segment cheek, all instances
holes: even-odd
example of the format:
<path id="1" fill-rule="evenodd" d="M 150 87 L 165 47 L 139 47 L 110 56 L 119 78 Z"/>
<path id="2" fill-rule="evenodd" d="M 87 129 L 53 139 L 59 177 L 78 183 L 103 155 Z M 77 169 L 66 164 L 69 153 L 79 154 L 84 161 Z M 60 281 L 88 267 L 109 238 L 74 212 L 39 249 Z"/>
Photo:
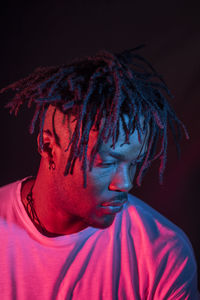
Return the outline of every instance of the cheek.
<path id="1" fill-rule="evenodd" d="M 87 174 L 87 184 L 90 189 L 95 191 L 95 193 L 100 194 L 107 190 L 112 176 L 110 171 L 109 170 L 105 170 L 98 168 L 93 168 L 93 170 Z"/>
<path id="2" fill-rule="evenodd" d="M 106 177 L 102 176 L 94 176 L 92 173 L 92 176 L 90 175 L 87 176 L 87 187 L 91 192 L 92 193 L 99 195 L 100 194 L 106 189 L 107 183 Z"/>
<path id="3" fill-rule="evenodd" d="M 61 189 L 66 195 L 67 191 L 72 197 L 73 195 L 76 197 L 82 195 L 87 195 L 88 197 L 89 198 L 101 195 L 105 190 L 107 190 L 111 179 L 113 170 L 108 169 L 104 169 L 98 168 L 94 166 L 91 172 L 87 169 L 87 185 L 86 189 L 84 189 L 83 184 L 83 172 L 81 169 L 81 162 L 77 159 L 74 167 L 73 174 L 69 174 L 66 176 L 64 176 L 65 166 L 66 168 L 67 159 L 66 155 L 63 155 L 60 160 L 59 165 L 59 173 L 58 175 L 60 183 L 58 183 L 58 180 L 56 180 L 58 184 L 61 184 L 62 188 Z"/>

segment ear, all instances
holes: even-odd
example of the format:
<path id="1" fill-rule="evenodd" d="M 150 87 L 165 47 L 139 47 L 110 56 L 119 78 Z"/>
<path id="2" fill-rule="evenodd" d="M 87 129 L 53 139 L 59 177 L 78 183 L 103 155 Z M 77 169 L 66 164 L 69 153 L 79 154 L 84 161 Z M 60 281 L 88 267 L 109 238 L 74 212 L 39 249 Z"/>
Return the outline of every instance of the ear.
<path id="1" fill-rule="evenodd" d="M 38 134 L 37 141 L 38 148 L 38 152 L 39 152 L 41 156 L 49 161 L 50 160 L 54 160 L 57 154 L 58 146 L 56 143 L 55 137 L 54 136 L 51 132 L 50 130 L 44 130 L 43 133 L 43 149 L 41 148 L 40 143 L 40 134 Z"/>

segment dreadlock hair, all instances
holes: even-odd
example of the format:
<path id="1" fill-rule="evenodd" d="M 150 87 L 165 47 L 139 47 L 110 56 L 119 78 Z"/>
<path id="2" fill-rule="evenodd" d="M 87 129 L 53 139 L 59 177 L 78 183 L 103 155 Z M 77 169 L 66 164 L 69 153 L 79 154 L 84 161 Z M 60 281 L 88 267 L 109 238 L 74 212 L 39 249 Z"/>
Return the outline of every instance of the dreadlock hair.
<path id="1" fill-rule="evenodd" d="M 148 147 L 146 156 L 142 164 L 137 177 L 137 184 L 141 185 L 144 172 L 157 158 L 161 159 L 159 171 L 160 183 L 162 183 L 163 173 L 165 168 L 167 156 L 167 137 L 168 123 L 172 132 L 177 149 L 179 154 L 179 144 L 182 128 L 187 139 L 188 137 L 187 131 L 183 123 L 181 122 L 168 102 L 166 97 L 172 97 L 165 83 L 162 78 L 155 70 L 148 61 L 138 54 L 138 49 L 142 47 L 138 47 L 116 54 L 106 51 L 100 51 L 96 55 L 76 60 L 71 63 L 66 65 L 46 67 L 40 67 L 27 77 L 16 82 L 0 90 L 0 94 L 11 89 L 15 92 L 13 99 L 6 106 L 10 108 L 10 113 L 14 112 L 16 116 L 19 109 L 23 104 L 27 104 L 28 108 L 35 105 L 35 112 L 30 125 L 30 133 L 34 132 L 37 120 L 39 120 L 40 142 L 41 149 L 43 149 L 43 131 L 45 116 L 49 105 L 53 105 L 65 114 L 72 113 L 77 121 L 76 125 L 69 143 L 65 151 L 70 151 L 66 165 L 64 175 L 72 174 L 76 159 L 82 161 L 81 168 L 83 172 L 84 184 L 86 188 L 86 170 L 89 165 L 90 172 L 92 169 L 95 157 L 102 142 L 107 143 L 111 137 L 114 148 L 119 136 L 119 122 L 121 118 L 125 135 L 124 143 L 129 143 L 129 138 L 135 129 L 138 131 L 139 140 L 150 123 L 150 136 L 148 142 Z M 88 141 L 90 131 L 93 126 L 98 132 L 97 142 L 91 152 L 89 163 L 88 165 L 87 154 Z M 144 116 L 144 126 L 142 128 L 139 120 L 140 116 Z M 128 115 L 129 121 L 127 125 L 124 120 L 124 114 Z M 105 121 L 100 131 L 100 124 L 103 117 Z M 160 147 L 157 151 L 158 145 L 160 140 Z"/>

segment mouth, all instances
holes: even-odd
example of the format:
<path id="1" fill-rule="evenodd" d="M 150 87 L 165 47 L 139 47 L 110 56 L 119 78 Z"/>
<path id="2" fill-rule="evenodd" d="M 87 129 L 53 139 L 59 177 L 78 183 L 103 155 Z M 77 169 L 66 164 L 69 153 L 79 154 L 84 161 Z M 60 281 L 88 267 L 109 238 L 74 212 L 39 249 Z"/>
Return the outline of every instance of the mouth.
<path id="1" fill-rule="evenodd" d="M 105 207 L 108 206 L 115 206 L 113 207 L 119 206 L 123 206 L 127 201 L 127 199 L 123 198 L 125 199 L 118 200 L 118 199 L 105 202 L 104 201 L 101 205 Z"/>
<path id="2" fill-rule="evenodd" d="M 120 212 L 122 210 L 123 206 L 127 201 L 128 200 L 126 196 L 126 198 L 116 197 L 108 201 L 103 202 L 101 205 L 101 206 L 104 210 L 106 214 L 115 213 Z"/>

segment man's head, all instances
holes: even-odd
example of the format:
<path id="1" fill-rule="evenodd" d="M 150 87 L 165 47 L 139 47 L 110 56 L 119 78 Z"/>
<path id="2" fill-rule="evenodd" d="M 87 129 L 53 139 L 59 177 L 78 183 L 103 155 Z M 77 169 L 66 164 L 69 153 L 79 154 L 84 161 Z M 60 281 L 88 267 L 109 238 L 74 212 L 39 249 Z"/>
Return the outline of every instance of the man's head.
<path id="1" fill-rule="evenodd" d="M 77 123 L 72 114 L 66 115 L 52 105 L 47 109 L 43 130 L 43 147 L 40 151 L 42 157 L 39 172 L 41 176 L 48 180 L 48 187 L 51 191 L 51 195 L 56 195 L 51 198 L 51 207 L 56 211 L 63 215 L 65 220 L 70 220 L 70 224 L 75 227 L 78 221 L 79 229 L 87 225 L 100 228 L 104 228 L 110 225 L 113 221 L 116 213 L 120 211 L 127 199 L 127 195 L 133 186 L 133 183 L 137 168 L 143 162 L 147 152 L 149 132 L 149 127 L 140 134 L 140 140 L 136 129 L 129 137 L 129 143 L 124 143 L 126 136 L 123 126 L 123 122 L 119 120 L 119 136 L 114 148 L 112 138 L 106 142 L 102 142 L 94 159 L 92 168 L 90 171 L 90 160 L 99 136 L 99 131 L 95 130 L 94 126 L 91 128 L 87 144 L 87 164 L 85 172 L 87 180 L 87 184 L 84 188 L 84 179 L 82 169 L 82 163 L 78 158 L 73 168 L 73 174 L 64 175 L 66 167 L 66 162 L 69 158 L 70 152 L 66 150 L 70 141 Z M 128 116 L 125 114 L 123 119 L 127 127 L 129 121 Z M 49 171 L 49 163 L 52 160 L 54 164 L 54 169 Z M 141 128 L 144 126 L 144 117 L 139 119 Z M 102 119 L 99 130 L 103 130 L 103 125 L 106 120 Z"/>

